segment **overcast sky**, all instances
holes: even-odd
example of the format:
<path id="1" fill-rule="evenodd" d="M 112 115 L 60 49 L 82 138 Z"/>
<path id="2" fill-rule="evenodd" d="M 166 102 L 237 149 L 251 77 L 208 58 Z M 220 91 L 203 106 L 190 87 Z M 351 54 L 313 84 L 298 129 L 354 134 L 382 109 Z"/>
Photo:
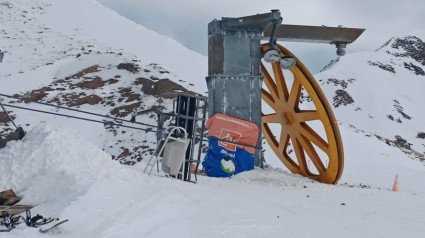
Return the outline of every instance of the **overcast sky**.
<path id="1" fill-rule="evenodd" d="M 207 55 L 207 26 L 210 21 L 224 17 L 237 17 L 268 12 L 272 9 L 279 9 L 283 17 L 283 23 L 287 24 L 336 26 L 343 25 L 347 27 L 367 28 L 357 41 L 347 47 L 347 53 L 362 51 L 373 51 L 393 36 L 415 35 L 425 40 L 425 1 L 420 0 L 306 0 L 188 0 L 97 0 L 120 14 L 140 24 L 161 34 L 168 35 L 187 47 L 202 54 Z M 304 43 L 285 43 L 284 45 L 302 60 L 313 73 L 317 72 L 332 59 L 336 57 L 336 50 L 334 46 L 322 44 Z"/>

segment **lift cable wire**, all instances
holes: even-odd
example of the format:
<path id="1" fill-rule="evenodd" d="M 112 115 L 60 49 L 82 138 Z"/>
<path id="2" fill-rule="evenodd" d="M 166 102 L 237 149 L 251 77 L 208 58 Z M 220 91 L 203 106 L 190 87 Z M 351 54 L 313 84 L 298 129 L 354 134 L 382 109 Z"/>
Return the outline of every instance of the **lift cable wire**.
<path id="1" fill-rule="evenodd" d="M 108 121 L 102 121 L 96 120 L 80 117 L 68 115 L 57 113 L 45 111 L 29 108 L 22 107 L 8 104 L 2 104 L 5 106 L 19 109 L 43 113 L 59 116 L 67 117 L 69 118 L 82 120 L 99 123 L 105 124 Z M 136 127 L 129 126 L 125 125 L 121 125 L 113 122 L 108 122 L 110 123 L 111 123 L 115 126 L 119 127 L 123 127 L 132 129 L 141 130 L 147 132 L 156 132 L 156 131 L 149 128 L 148 129 Z"/>
<path id="2" fill-rule="evenodd" d="M 100 114 L 89 112 L 71 108 L 56 105 L 40 102 L 31 102 L 34 103 L 47 106 L 54 107 L 61 109 L 73 111 L 86 114 L 102 117 L 104 117 L 112 120 L 126 122 L 141 125 L 153 128 L 157 128 L 157 126 L 144 123 L 140 122 L 135 122 L 128 120 L 118 118 Z M 16 99 L 22 99 L 13 96 L 4 94 L 0 94 L 0 96 Z"/>
<path id="3" fill-rule="evenodd" d="M 148 124 L 139 122 L 135 122 L 118 118 L 85 111 L 74 109 L 56 105 L 46 103 L 38 102 L 31 102 L 38 104 L 47 106 L 54 107 L 61 109 L 68 110 L 91 115 L 107 118 L 113 120 L 130 123 L 137 124 L 149 127 L 158 129 L 158 126 Z M 76 119 L 84 120 L 103 124 L 106 122 L 104 121 L 95 120 L 81 117 L 72 116 L 58 113 L 57 113 L 28 108 L 6 104 L 2 105 L 19 109 L 32 111 L 49 114 L 66 117 Z M 254 148 L 259 149 L 263 149 L 260 147 L 254 146 L 242 143 L 234 142 L 219 138 L 212 137 L 220 141 L 232 144 L 234 144 Z M 114 126 L 129 128 L 138 130 L 142 130 L 148 132 L 157 132 L 151 129 L 146 129 L 135 127 L 117 124 L 118 123 L 113 123 Z M 15 99 L 21 99 L 10 95 L 0 94 L 0 96 Z M 208 142 L 208 140 L 203 140 L 204 142 Z"/>

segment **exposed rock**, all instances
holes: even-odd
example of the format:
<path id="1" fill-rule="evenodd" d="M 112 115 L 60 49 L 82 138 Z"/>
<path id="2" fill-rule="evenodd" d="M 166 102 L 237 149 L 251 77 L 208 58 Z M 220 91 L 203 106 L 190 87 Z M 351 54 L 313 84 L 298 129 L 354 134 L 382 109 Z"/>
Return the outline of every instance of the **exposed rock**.
<path id="1" fill-rule="evenodd" d="M 368 61 L 368 64 L 372 66 L 376 66 L 379 67 L 379 68 L 392 73 L 396 73 L 394 67 L 388 64 L 384 64 L 380 62 L 376 62 Z"/>
<path id="2" fill-rule="evenodd" d="M 12 9 L 12 7 L 11 3 L 7 2 L 2 2 L 1 4 L 0 2 L 0 6 L 4 6 L 8 8 L 8 9 Z"/>
<path id="3" fill-rule="evenodd" d="M 106 81 L 106 83 L 110 84 L 114 84 L 120 81 L 117 79 L 112 78 Z"/>
<path id="4" fill-rule="evenodd" d="M 322 72 L 331 68 L 339 61 L 339 57 L 337 58 L 332 60 L 325 66 L 319 71 Z"/>
<path id="5" fill-rule="evenodd" d="M 181 86 L 168 79 L 161 79 L 155 82 L 149 79 L 143 78 L 139 77 L 141 78 L 137 78 L 134 82 L 135 85 L 142 85 L 141 91 L 142 90 L 144 94 L 150 95 L 158 97 L 171 98 L 175 98 L 178 92 L 192 93 L 188 91 L 188 90 Z"/>
<path id="6" fill-rule="evenodd" d="M 65 80 L 67 80 L 75 78 L 80 78 L 86 75 L 87 74 L 93 73 L 95 72 L 99 72 L 99 65 L 95 65 L 91 66 L 75 74 L 65 78 Z"/>
<path id="7" fill-rule="evenodd" d="M 333 84 L 334 86 L 338 86 L 338 85 L 342 87 L 342 89 L 346 89 L 348 84 L 345 80 L 339 80 L 335 78 L 329 78 L 326 82 L 326 84 Z"/>
<path id="8" fill-rule="evenodd" d="M 425 72 L 421 67 L 417 66 L 412 63 L 408 64 L 404 62 L 404 67 L 409 70 L 412 71 L 417 75 L 425 76 Z"/>
<path id="9" fill-rule="evenodd" d="M 140 101 L 141 99 L 141 98 L 140 94 L 137 94 L 133 92 L 131 88 L 124 88 L 118 91 L 121 95 L 123 97 L 118 100 L 120 102 L 126 99 L 125 102 L 130 102 L 135 100 Z"/>
<path id="10" fill-rule="evenodd" d="M 345 106 L 350 105 L 348 104 L 353 104 L 354 102 L 353 98 L 345 91 L 340 89 L 335 91 L 336 95 L 333 98 L 333 106 L 336 108 L 342 105 Z"/>
<path id="11" fill-rule="evenodd" d="M 131 73 L 135 73 L 139 72 L 140 67 L 136 64 L 132 63 L 122 63 L 118 65 L 117 68 L 120 69 L 126 70 L 130 72 Z"/>
<path id="12" fill-rule="evenodd" d="M 95 105 L 99 103 L 102 99 L 98 96 L 93 94 L 94 95 L 85 96 L 85 94 L 78 94 L 80 95 L 74 94 L 65 94 L 63 95 L 62 96 L 63 100 L 65 101 L 67 105 L 71 107 L 80 106 L 84 104 Z"/>
<path id="13" fill-rule="evenodd" d="M 0 112 L 0 123 L 5 123 L 10 122 L 10 120 L 8 116 L 7 116 L 5 112 Z M 14 118 L 15 120 L 15 117 L 11 116 L 13 120 Z"/>
<path id="14" fill-rule="evenodd" d="M 412 144 L 407 142 L 407 140 L 398 135 L 396 135 L 395 138 L 396 138 L 395 142 L 394 142 L 397 147 L 406 149 L 410 150 L 412 149 L 411 146 Z"/>
<path id="15" fill-rule="evenodd" d="M 425 132 L 420 132 L 417 134 L 417 138 L 421 139 L 425 139 Z"/>
<path id="16" fill-rule="evenodd" d="M 140 107 L 141 103 L 142 102 L 138 102 L 128 105 L 120 106 L 115 108 L 111 110 L 111 114 L 117 117 L 124 117 L 130 114 L 136 109 Z"/>
<path id="17" fill-rule="evenodd" d="M 43 88 L 36 90 L 34 90 L 24 95 L 23 96 L 23 100 L 28 103 L 29 102 L 37 102 L 44 98 L 47 94 L 48 91 L 55 91 L 50 87 L 43 87 Z"/>
<path id="18" fill-rule="evenodd" d="M 411 117 L 405 113 L 403 112 L 403 108 L 400 104 L 398 100 L 393 100 L 394 102 L 394 106 L 397 112 L 402 115 L 402 117 L 408 120 L 411 120 Z"/>
<path id="19" fill-rule="evenodd" d="M 117 159 L 124 158 L 131 155 L 131 153 L 129 149 L 127 148 L 123 148 L 122 146 L 122 153 L 119 155 L 118 155 Z"/>
<path id="20" fill-rule="evenodd" d="M 395 49 L 402 49 L 406 52 L 404 53 L 391 52 L 387 51 L 387 52 L 397 57 L 410 57 L 417 61 L 418 62 L 423 65 L 425 65 L 425 44 L 422 40 L 417 37 L 413 36 L 406 36 L 408 37 L 400 38 L 393 38 L 388 42 L 383 46 L 385 46 L 392 42 L 391 47 Z"/>
<path id="21" fill-rule="evenodd" d="M 385 142 L 387 145 L 392 146 L 398 148 L 406 154 L 413 158 L 420 159 L 418 160 L 425 161 L 425 154 L 423 153 L 421 153 L 411 148 L 412 144 L 410 143 L 405 139 L 398 135 L 395 136 L 395 140 L 391 140 L 380 136 L 375 134 L 374 136 L 378 139 Z"/>
<path id="22" fill-rule="evenodd" d="M 84 89 L 95 89 L 103 87 L 105 84 L 105 82 L 99 77 L 97 76 L 93 78 L 85 78 L 90 80 L 85 80 L 81 82 L 77 83 L 72 86 L 77 87 Z"/>

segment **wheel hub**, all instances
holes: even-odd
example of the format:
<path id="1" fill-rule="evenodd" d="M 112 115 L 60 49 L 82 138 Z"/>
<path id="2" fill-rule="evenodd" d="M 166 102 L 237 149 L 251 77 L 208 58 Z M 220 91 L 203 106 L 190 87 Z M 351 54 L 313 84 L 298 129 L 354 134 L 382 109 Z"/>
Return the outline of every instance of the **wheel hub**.
<path id="1" fill-rule="evenodd" d="M 291 113 L 287 112 L 281 112 L 281 116 L 283 123 L 284 126 L 292 126 L 294 119 L 293 121 L 293 117 Z"/>

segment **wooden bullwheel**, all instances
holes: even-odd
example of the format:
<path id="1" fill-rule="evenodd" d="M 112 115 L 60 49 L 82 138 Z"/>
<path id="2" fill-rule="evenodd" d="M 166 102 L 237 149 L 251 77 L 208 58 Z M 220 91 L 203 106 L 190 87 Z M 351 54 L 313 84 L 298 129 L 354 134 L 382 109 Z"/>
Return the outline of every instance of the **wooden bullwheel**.
<path id="1" fill-rule="evenodd" d="M 262 65 L 262 70 L 264 78 L 264 85 L 262 91 L 262 99 L 268 106 L 270 112 L 266 112 L 263 108 L 262 125 L 262 132 L 268 143 L 277 156 L 291 172 L 325 183 L 334 184 L 338 181 L 342 174 L 344 161 L 343 158 L 343 149 L 342 142 L 337 123 L 331 108 L 319 86 L 311 74 L 301 62 L 292 53 L 282 46 L 278 45 L 283 55 L 292 56 L 296 59 L 296 65 L 287 72 L 285 74 L 292 73 L 291 79 L 293 85 L 289 85 L 285 80 L 284 74 L 280 66 L 279 62 L 271 63 L 271 66 L 266 67 L 264 61 Z M 310 100 L 314 106 L 310 110 L 300 109 L 301 98 Z M 313 128 L 310 124 L 313 122 L 321 127 L 320 133 L 316 133 L 317 126 Z M 262 45 L 262 51 L 265 52 L 270 49 L 268 45 Z M 273 76 L 268 72 L 267 67 L 272 71 Z M 276 131 L 276 127 L 281 131 Z"/>

